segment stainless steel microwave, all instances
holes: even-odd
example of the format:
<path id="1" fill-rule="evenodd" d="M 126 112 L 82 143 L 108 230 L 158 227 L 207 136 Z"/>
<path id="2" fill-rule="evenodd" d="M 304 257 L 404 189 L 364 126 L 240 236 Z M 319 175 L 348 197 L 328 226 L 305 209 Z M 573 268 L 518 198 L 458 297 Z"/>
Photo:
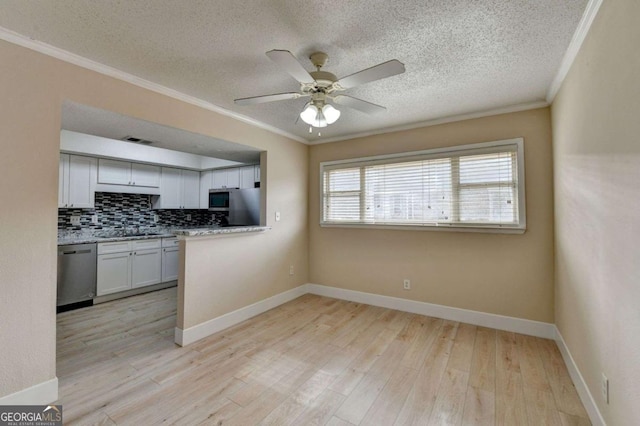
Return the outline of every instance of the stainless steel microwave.
<path id="1" fill-rule="evenodd" d="M 234 191 L 234 189 L 210 189 L 209 194 L 208 209 L 211 211 L 215 211 L 228 212 L 230 207 L 230 192 Z"/>

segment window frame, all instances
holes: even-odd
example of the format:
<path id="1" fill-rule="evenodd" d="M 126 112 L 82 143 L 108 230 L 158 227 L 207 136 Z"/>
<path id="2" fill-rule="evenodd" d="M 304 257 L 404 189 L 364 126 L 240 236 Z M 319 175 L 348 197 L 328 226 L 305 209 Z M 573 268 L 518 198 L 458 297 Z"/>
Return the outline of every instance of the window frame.
<path id="1" fill-rule="evenodd" d="M 409 230 L 471 232 L 504 233 L 521 234 L 526 231 L 525 161 L 524 156 L 524 138 L 514 138 L 510 139 L 415 151 L 321 162 L 319 169 L 319 200 L 320 214 L 319 225 L 323 227 Z M 396 160 L 403 162 L 418 160 L 458 157 L 462 155 L 476 155 L 500 152 L 507 146 L 515 146 L 517 177 L 518 213 L 518 223 L 513 225 L 507 224 L 478 224 L 450 223 L 416 224 L 405 223 L 393 224 L 387 223 L 383 224 L 363 223 L 362 200 L 360 220 L 352 222 L 338 222 L 324 221 L 325 202 L 324 185 L 324 171 L 347 168 L 391 164 Z M 361 168 L 361 190 L 352 192 L 364 192 L 363 181 L 364 168 Z"/>

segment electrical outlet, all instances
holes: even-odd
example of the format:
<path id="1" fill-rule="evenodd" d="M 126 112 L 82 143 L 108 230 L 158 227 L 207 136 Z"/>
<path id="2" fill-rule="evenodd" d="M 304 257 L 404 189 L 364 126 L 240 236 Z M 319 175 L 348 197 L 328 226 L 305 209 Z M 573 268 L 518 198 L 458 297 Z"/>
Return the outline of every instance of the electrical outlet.
<path id="1" fill-rule="evenodd" d="M 71 225 L 74 225 L 79 226 L 81 223 L 81 216 L 73 215 L 70 217 L 70 221 Z"/>
<path id="2" fill-rule="evenodd" d="M 95 214 L 91 216 L 91 223 L 95 225 L 97 225 L 99 223 L 98 220 L 98 215 Z"/>
<path id="3" fill-rule="evenodd" d="M 186 220 L 189 221 L 191 221 L 191 214 L 187 214 L 186 216 Z"/>
<path id="4" fill-rule="evenodd" d="M 411 283 L 409 279 L 404 279 L 403 286 L 405 291 L 406 290 L 410 290 L 411 288 Z"/>
<path id="5" fill-rule="evenodd" d="M 294 266 L 292 265 L 290 265 L 289 270 L 289 275 L 294 275 Z"/>
<path id="6" fill-rule="evenodd" d="M 281 212 L 277 211 L 275 213 L 275 221 L 280 221 L 280 213 Z"/>
<path id="7" fill-rule="evenodd" d="M 602 376 L 601 387 L 602 396 L 606 404 L 609 404 L 609 381 L 603 372 Z"/>

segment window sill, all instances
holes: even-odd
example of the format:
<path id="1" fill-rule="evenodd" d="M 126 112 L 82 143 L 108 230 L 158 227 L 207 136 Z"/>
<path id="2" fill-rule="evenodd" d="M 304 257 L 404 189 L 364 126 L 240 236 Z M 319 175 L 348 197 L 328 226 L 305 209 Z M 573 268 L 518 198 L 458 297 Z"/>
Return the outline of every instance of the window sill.
<path id="1" fill-rule="evenodd" d="M 384 225 L 362 224 L 350 224 L 320 223 L 320 227 L 327 228 L 344 228 L 365 229 L 413 231 L 434 231 L 457 232 L 489 233 L 508 234 L 524 234 L 527 228 L 476 226 L 448 226 L 444 225 L 440 226 L 416 225 Z"/>

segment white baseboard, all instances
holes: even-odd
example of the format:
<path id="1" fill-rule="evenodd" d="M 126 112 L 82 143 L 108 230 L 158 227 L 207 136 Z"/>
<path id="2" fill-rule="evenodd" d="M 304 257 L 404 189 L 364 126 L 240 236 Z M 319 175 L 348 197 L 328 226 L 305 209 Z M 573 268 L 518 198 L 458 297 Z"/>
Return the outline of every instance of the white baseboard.
<path id="1" fill-rule="evenodd" d="M 556 342 L 562 355 L 564 361 L 581 400 L 588 414 L 591 421 L 594 426 L 605 426 L 606 424 L 585 381 L 576 364 L 563 337 L 558 329 L 554 326 L 556 334 Z"/>
<path id="2" fill-rule="evenodd" d="M 556 339 L 556 329 L 554 324 L 505 316 L 404 299 L 337 288 L 315 284 L 305 284 L 300 286 L 189 328 L 185 330 L 175 327 L 175 341 L 179 346 L 184 346 L 211 335 L 308 293 L 377 306 L 466 323 L 550 339 Z"/>
<path id="3" fill-rule="evenodd" d="M 305 284 L 255 303 L 251 305 L 244 307 L 184 330 L 176 327 L 175 332 L 175 343 L 181 346 L 185 346 L 196 341 L 225 329 L 269 310 L 303 295 L 307 293 L 307 289 Z"/>
<path id="4" fill-rule="evenodd" d="M 337 288 L 315 284 L 307 284 L 307 292 L 318 295 L 361 303 L 423 315 L 472 324 L 485 327 L 514 332 L 544 338 L 555 339 L 556 331 L 554 324 L 505 316 L 469 310 L 381 295 Z"/>
<path id="5" fill-rule="evenodd" d="M 58 379 L 56 378 L 49 380 L 0 398 L 0 405 L 45 405 L 54 402 L 58 399 Z"/>

